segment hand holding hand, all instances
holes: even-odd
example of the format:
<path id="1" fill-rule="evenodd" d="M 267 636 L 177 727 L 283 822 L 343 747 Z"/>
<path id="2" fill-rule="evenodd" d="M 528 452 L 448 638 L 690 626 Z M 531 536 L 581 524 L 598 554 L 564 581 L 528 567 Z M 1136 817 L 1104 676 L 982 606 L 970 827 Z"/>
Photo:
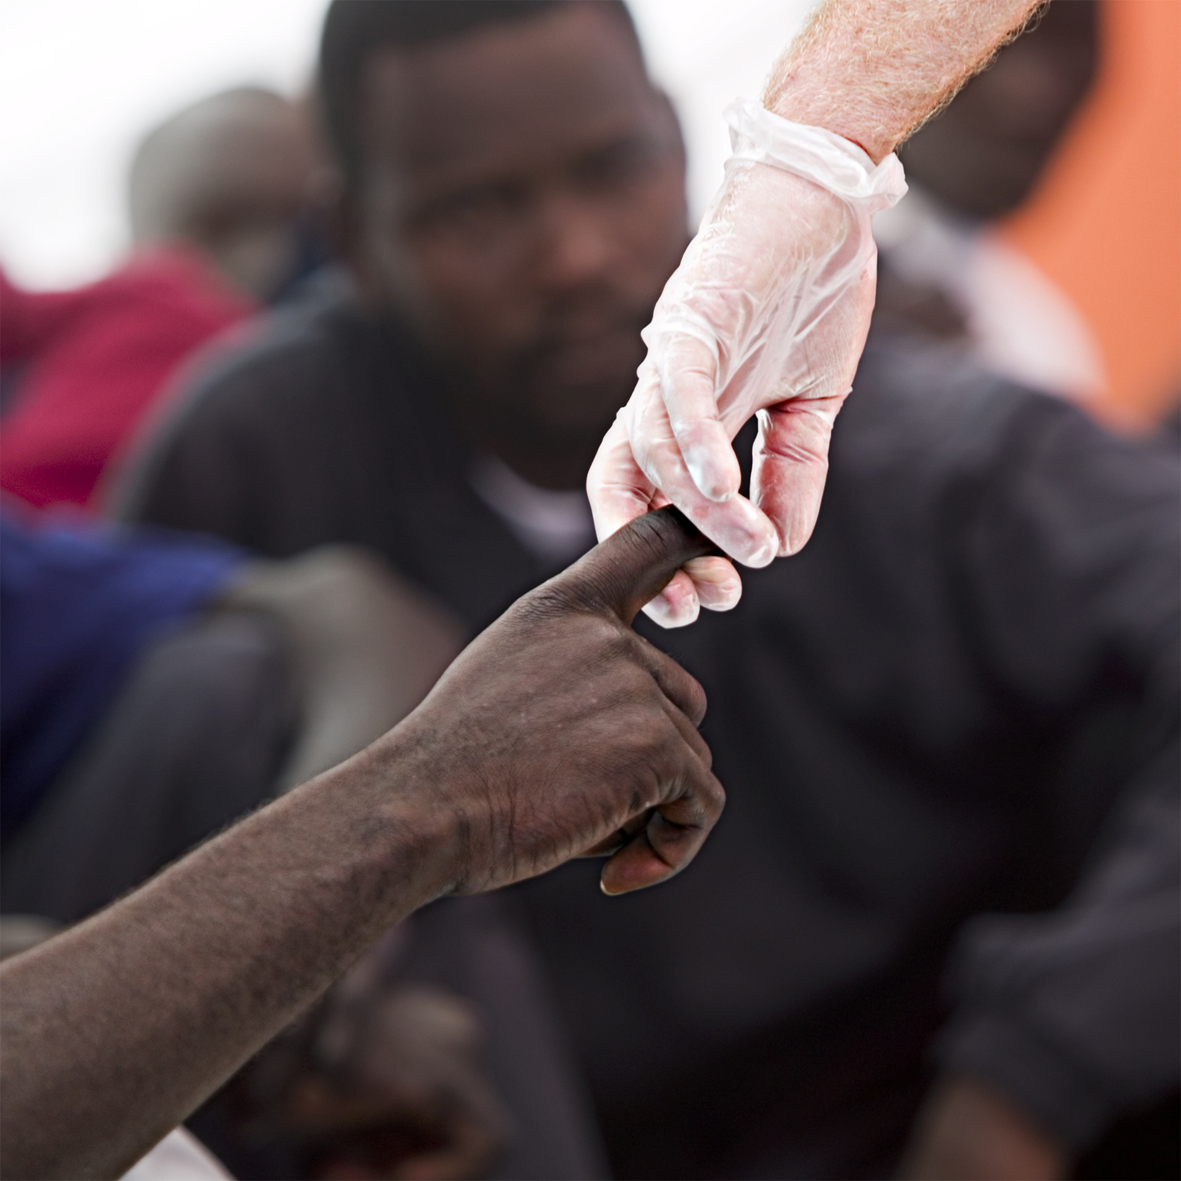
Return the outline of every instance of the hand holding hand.
<path id="1" fill-rule="evenodd" d="M 110 907 L 43 945 L 4 964 L 4 1176 L 119 1176 L 280 1030 L 288 1025 L 389 927 L 442 893 L 488 890 L 551 869 L 574 855 L 611 854 L 601 875 L 604 890 L 616 894 L 666 879 L 690 862 L 721 812 L 724 796 L 696 727 L 705 712 L 705 696 L 694 678 L 631 631 L 633 617 L 683 563 L 705 555 L 710 545 L 671 509 L 638 519 L 559 576 L 519 600 L 460 655 L 418 709 L 367 749 L 255 812 Z M 480 1145 L 470 1127 L 455 1145 L 462 1156 Z"/>
<path id="2" fill-rule="evenodd" d="M 453 818 L 461 853 L 452 889 L 460 893 L 487 890 L 547 871 L 573 856 L 612 853 L 602 872 L 603 891 L 614 895 L 671 877 L 693 858 L 721 811 L 725 793 L 710 771 L 711 755 L 696 729 L 707 708 L 703 690 L 689 674 L 631 630 L 632 619 L 682 564 L 707 553 L 711 545 L 670 509 L 636 519 L 566 571 L 519 600 L 461 654 L 422 705 L 389 737 L 400 759 L 413 758 L 431 795 L 420 806 Z"/>
<path id="3" fill-rule="evenodd" d="M 678 269 L 670 279 L 643 336 L 649 350 L 632 397 L 603 442 L 590 473 L 588 488 L 600 539 L 653 506 L 672 503 L 735 560 L 756 567 L 798 550 L 812 532 L 824 484 L 831 426 L 848 391 L 864 344 L 874 300 L 877 255 L 871 232 L 872 213 L 893 203 L 905 190 L 901 167 L 892 155 L 877 166 L 855 145 L 821 129 L 788 123 L 751 102 L 738 101 L 728 109 L 734 148 L 723 183 Z M 727 561 L 713 557 L 687 567 L 646 610 L 667 627 L 692 622 L 700 605 L 723 610 L 737 602 L 742 584 Z M 738 495 L 740 472 L 730 441 L 756 412 L 759 422 L 750 500 Z"/>

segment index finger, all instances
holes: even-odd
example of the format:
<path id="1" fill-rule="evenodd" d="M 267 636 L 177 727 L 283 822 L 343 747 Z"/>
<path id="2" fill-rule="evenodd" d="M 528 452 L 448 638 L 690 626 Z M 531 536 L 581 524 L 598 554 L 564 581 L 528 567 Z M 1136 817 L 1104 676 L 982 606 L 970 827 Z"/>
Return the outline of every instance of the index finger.
<path id="1" fill-rule="evenodd" d="M 697 337 L 683 333 L 674 333 L 657 341 L 658 346 L 660 390 L 672 430 L 688 473 L 697 489 L 710 501 L 726 502 L 740 490 L 741 472 L 731 441 L 721 421 L 716 390 L 717 358 L 715 351 Z"/>
<path id="2" fill-rule="evenodd" d="M 658 391 L 637 389 L 622 415 L 636 464 L 646 479 L 666 500 L 682 510 L 701 531 L 716 542 L 727 555 L 750 566 L 759 567 L 771 562 L 779 549 L 779 536 L 773 522 L 747 498 L 738 493 L 725 501 L 711 501 L 701 493 L 693 481 L 671 426 L 667 409 Z"/>

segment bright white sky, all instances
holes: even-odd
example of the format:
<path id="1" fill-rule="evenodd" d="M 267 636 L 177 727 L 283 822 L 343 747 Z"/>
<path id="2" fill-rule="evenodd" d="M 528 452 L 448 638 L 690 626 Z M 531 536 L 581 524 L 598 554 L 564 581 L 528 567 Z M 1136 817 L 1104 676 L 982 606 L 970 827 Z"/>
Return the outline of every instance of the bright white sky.
<path id="1" fill-rule="evenodd" d="M 289 94 L 301 90 L 311 73 L 325 0 L 0 0 L 0 259 L 17 280 L 34 287 L 68 286 L 102 275 L 127 247 L 122 182 L 140 134 L 185 104 L 226 87 L 250 83 L 268 85 Z M 689 145 L 691 206 L 696 217 L 719 181 L 729 139 L 719 111 L 737 93 L 757 97 L 772 62 L 805 16 L 810 0 L 630 0 L 653 72 L 678 104 Z"/>

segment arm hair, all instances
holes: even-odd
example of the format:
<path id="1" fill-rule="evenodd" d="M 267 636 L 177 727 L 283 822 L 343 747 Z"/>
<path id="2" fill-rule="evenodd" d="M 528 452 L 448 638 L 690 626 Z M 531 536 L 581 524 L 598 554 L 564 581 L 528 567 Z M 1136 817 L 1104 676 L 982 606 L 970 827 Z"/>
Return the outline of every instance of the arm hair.
<path id="1" fill-rule="evenodd" d="M 1023 31 L 1045 0 L 823 0 L 772 70 L 763 101 L 767 109 L 793 121 L 827 128 L 859 144 L 877 163 L 926 121 L 948 104 L 963 84 L 990 62 L 996 51 Z"/>

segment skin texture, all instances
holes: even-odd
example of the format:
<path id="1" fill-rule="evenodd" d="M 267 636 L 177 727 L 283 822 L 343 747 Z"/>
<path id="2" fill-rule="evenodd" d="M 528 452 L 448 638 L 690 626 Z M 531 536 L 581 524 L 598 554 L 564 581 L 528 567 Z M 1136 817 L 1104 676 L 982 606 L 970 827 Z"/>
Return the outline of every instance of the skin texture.
<path id="1" fill-rule="evenodd" d="M 1053 1181 L 1066 1175 L 1069 1159 L 1063 1147 L 1047 1136 L 999 1091 L 970 1077 L 946 1079 L 934 1089 L 917 1123 L 915 1135 L 904 1161 L 902 1175 L 915 1181 Z"/>
<path id="2" fill-rule="evenodd" d="M 807 540 L 815 520 L 827 459 L 828 431 L 817 431 L 813 415 L 794 412 L 771 382 L 765 390 L 748 390 L 747 410 L 760 413 L 760 449 L 774 459 L 753 482 L 750 501 L 739 496 L 740 470 L 730 442 L 742 424 L 724 421 L 720 358 L 741 348 L 724 327 L 708 341 L 680 329 L 663 333 L 645 362 L 659 374 L 660 407 L 653 409 L 642 379 L 632 400 L 641 404 L 625 429 L 613 428 L 597 457 L 587 486 L 602 535 L 651 507 L 670 501 L 692 518 L 730 557 L 752 566 L 764 565 L 772 554 L 794 552 Z M 1026 0 L 826 0 L 774 68 L 763 101 L 768 110 L 787 119 L 831 131 L 863 149 L 876 164 L 951 98 L 1023 26 L 1037 4 Z M 686 282 L 699 288 L 703 299 L 743 304 L 747 270 L 767 255 L 799 258 L 799 266 L 777 275 L 774 288 L 758 291 L 763 307 L 789 307 L 813 267 L 842 249 L 838 198 L 817 185 L 751 179 L 760 164 L 747 175 L 728 177 L 694 242 L 724 241 L 718 264 L 699 268 Z M 734 605 L 742 587 L 736 571 L 711 562 L 708 586 L 691 570 L 675 579 L 648 612 L 668 627 L 691 622 L 701 605 L 725 609 Z M 853 372 L 862 349 L 872 308 L 873 260 L 859 279 L 831 300 L 848 304 L 840 341 L 823 340 L 829 372 Z M 782 189 L 778 208 L 814 206 L 807 219 L 783 218 L 774 249 L 767 245 L 768 189 Z M 713 398 L 700 396 L 703 373 L 714 380 Z M 832 401 L 830 419 L 840 407 Z"/>
<path id="3" fill-rule="evenodd" d="M 999 51 L 989 68 L 969 81 L 947 109 L 922 127 L 898 150 L 909 179 L 937 198 L 947 209 L 969 218 L 996 219 L 1018 207 L 1029 194 L 1095 78 L 1098 46 L 1095 4 L 1090 0 L 1051 3 L 1033 27 Z M 939 288 L 910 282 L 887 267 L 879 267 L 874 322 L 948 338 L 963 337 L 968 331 L 962 313 Z"/>
<path id="4" fill-rule="evenodd" d="M 987 64 L 999 47 L 1019 33 L 1042 0 L 828 0 L 815 10 L 804 28 L 773 69 L 763 99 L 767 108 L 787 119 L 829 129 L 860 145 L 875 162 L 882 160 L 923 123 L 949 103 L 961 86 Z"/>
<path id="5" fill-rule="evenodd" d="M 630 389 L 644 350 L 639 335 L 687 240 L 683 149 L 672 108 L 647 79 L 637 46 L 617 14 L 594 3 L 569 3 L 531 20 L 482 28 L 462 37 L 410 49 L 380 48 L 366 64 L 361 97 L 364 164 L 356 193 L 348 194 L 342 211 L 346 249 L 368 302 L 394 311 L 455 377 L 451 416 L 457 433 L 475 449 L 492 450 L 529 482 L 553 489 L 579 488 L 599 442 Z"/>
<path id="6" fill-rule="evenodd" d="M 605 892 L 618 893 L 663 881 L 690 861 L 720 813 L 724 796 L 697 728 L 705 711 L 704 693 L 690 675 L 631 631 L 633 616 L 682 562 L 701 554 L 708 543 L 668 510 L 639 522 L 521 600 L 467 648 L 411 717 L 359 755 L 291 792 L 211 841 L 97 916 L 3 964 L 0 1173 L 10 1177 L 117 1177 L 315 999 L 392 924 L 441 894 L 486 891 L 547 871 L 573 856 L 611 852 L 601 877 Z"/>

